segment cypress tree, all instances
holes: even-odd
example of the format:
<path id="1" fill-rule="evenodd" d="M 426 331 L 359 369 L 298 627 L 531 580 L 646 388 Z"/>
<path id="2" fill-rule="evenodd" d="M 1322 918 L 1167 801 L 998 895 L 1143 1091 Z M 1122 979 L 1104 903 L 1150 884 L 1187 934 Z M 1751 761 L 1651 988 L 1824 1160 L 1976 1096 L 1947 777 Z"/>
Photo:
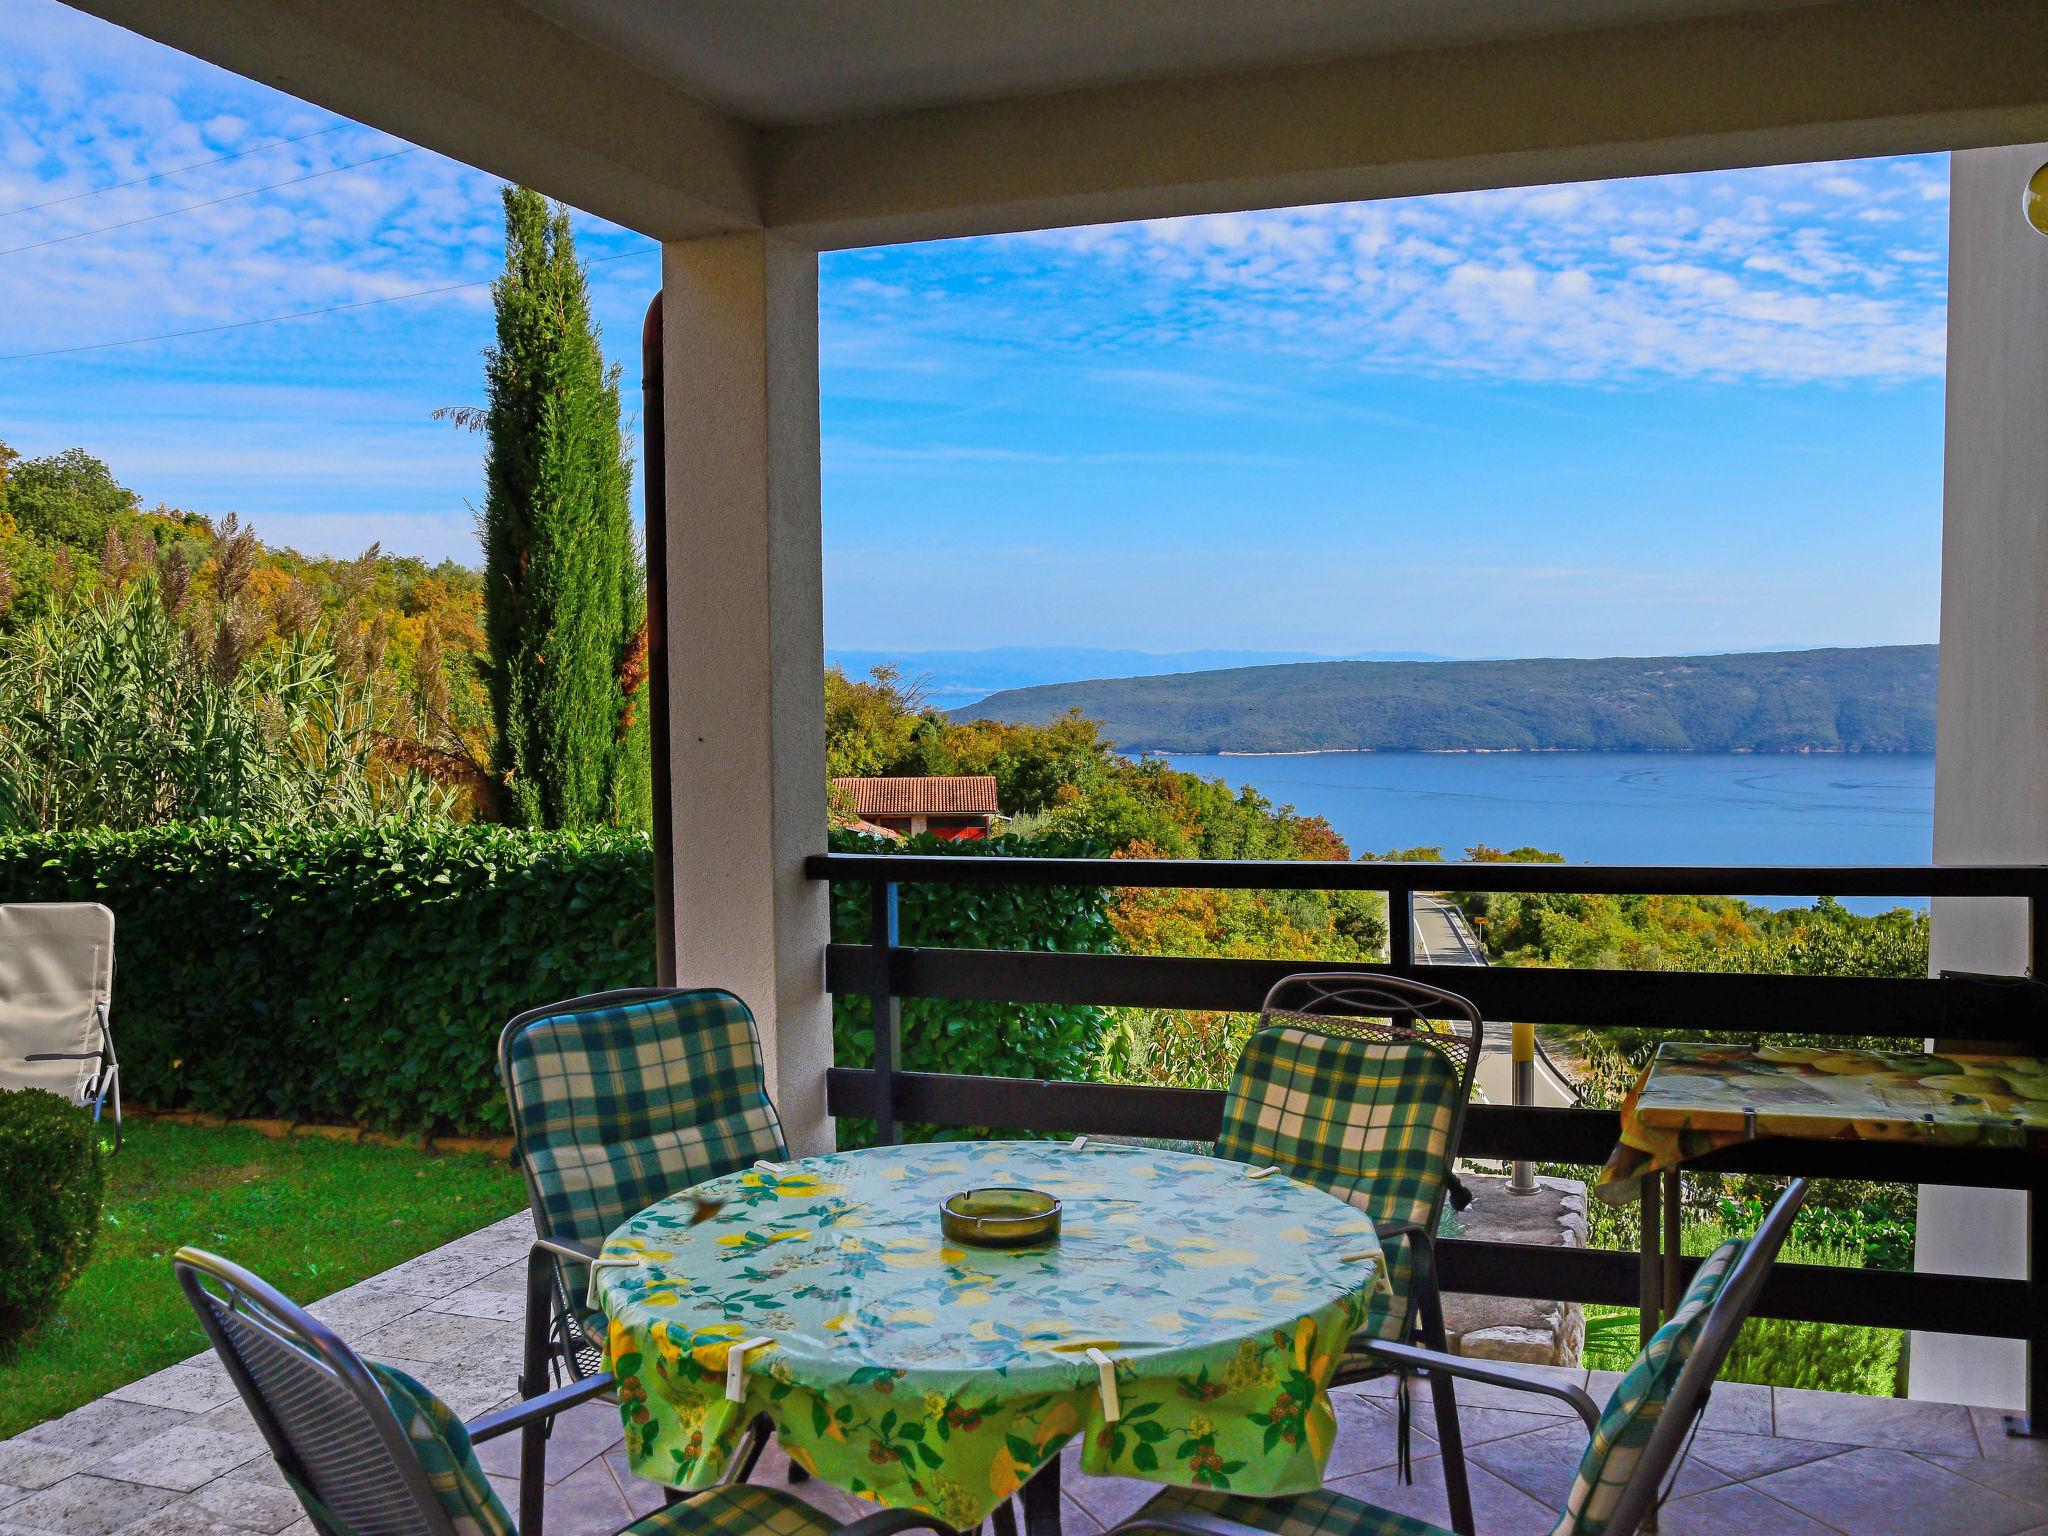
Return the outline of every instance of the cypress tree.
<path id="1" fill-rule="evenodd" d="M 647 825 L 651 802 L 645 697 L 645 583 L 629 507 L 631 471 L 620 433 L 619 369 L 605 366 L 566 210 L 527 188 L 505 188 L 506 267 L 493 285 L 497 344 L 487 352 L 487 488 L 482 518 L 488 682 L 496 728 L 494 763 L 506 819 L 533 826 Z"/>

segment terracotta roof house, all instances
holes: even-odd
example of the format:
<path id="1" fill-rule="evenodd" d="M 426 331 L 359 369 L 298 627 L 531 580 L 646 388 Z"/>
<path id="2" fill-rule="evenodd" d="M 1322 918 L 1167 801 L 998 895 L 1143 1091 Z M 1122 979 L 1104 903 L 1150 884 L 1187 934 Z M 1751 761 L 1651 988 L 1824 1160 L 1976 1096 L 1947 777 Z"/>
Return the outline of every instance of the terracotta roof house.
<path id="1" fill-rule="evenodd" d="M 927 832 L 946 840 L 982 838 L 988 836 L 1000 814 L 995 777 L 988 775 L 840 778 L 832 780 L 832 789 L 848 797 L 855 816 L 896 835 L 911 836 Z"/>

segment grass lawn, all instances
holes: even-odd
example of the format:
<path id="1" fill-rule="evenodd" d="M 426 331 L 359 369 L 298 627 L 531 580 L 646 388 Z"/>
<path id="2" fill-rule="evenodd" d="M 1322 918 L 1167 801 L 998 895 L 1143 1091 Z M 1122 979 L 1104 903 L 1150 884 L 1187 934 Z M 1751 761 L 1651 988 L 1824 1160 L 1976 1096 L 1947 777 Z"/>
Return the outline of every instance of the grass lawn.
<path id="1" fill-rule="evenodd" d="M 0 1362 L 0 1439 L 195 1353 L 206 1343 L 171 1271 L 170 1254 L 188 1242 L 243 1263 L 301 1302 L 320 1297 L 513 1212 L 526 1203 L 521 1179 L 514 1169 L 486 1156 L 342 1143 L 308 1136 L 275 1141 L 251 1129 L 131 1120 L 122 1150 L 110 1159 L 106 1208 L 95 1254 L 53 1319 L 13 1357 Z"/>
<path id="2" fill-rule="evenodd" d="M 1882 1396 L 1903 1395 L 1901 1377 L 1904 1336 L 1899 1330 L 1754 1317 L 1746 1321 L 1720 1374 L 1721 1380 Z M 1639 1312 L 1633 1308 L 1587 1305 L 1585 1363 L 1595 1369 L 1626 1370 L 1639 1350 Z M 1791 1239 L 1780 1252 L 1781 1262 L 1860 1268 L 1862 1253 L 1839 1245 Z M 1682 1251 L 1698 1258 L 1730 1234 L 1717 1223 L 1688 1224 L 1682 1235 Z"/>

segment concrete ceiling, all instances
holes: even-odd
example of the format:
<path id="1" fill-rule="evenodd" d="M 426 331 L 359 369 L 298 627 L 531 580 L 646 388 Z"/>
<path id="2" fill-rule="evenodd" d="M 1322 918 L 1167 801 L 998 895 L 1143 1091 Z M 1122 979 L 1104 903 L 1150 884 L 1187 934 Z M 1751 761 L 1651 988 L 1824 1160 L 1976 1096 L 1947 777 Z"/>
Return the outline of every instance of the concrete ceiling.
<path id="1" fill-rule="evenodd" d="M 1818 0 L 1002 0 L 519 0 L 565 29 L 730 115 L 761 126 L 784 127 L 1143 80 L 1207 75 L 1348 57 L 1598 29 L 1617 24 L 1778 9 Z"/>
<path id="2" fill-rule="evenodd" d="M 2011 143 L 2048 139 L 2048 71 L 2039 66 L 2048 0 L 402 0 L 69 0 L 72 4 L 229 69 L 666 240 L 768 228 L 816 249 L 1179 214 Z"/>

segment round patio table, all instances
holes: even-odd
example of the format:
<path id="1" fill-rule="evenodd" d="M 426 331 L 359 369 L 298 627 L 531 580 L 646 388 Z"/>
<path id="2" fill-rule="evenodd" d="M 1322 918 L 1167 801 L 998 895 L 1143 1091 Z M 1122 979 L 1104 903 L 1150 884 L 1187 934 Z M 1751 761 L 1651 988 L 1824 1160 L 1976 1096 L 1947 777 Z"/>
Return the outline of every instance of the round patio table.
<path id="1" fill-rule="evenodd" d="M 1386 1289 L 1384 1258 L 1368 1217 L 1332 1195 L 1278 1172 L 1188 1153 L 1086 1142 L 936 1143 L 845 1152 L 727 1175 L 652 1205 L 614 1232 L 593 1271 L 593 1300 L 608 1318 L 607 1362 L 617 1376 L 629 1461 L 636 1474 L 684 1489 L 711 1485 L 727 1467 L 747 1423 L 766 1412 L 793 1460 L 827 1482 L 887 1505 L 929 1511 L 956 1528 L 973 1528 L 1078 1433 L 1085 1471 L 1268 1496 L 1318 1488 L 1336 1425 L 1325 1388 L 1374 1291 Z M 1006 1251 L 953 1245 L 940 1234 L 939 1204 L 953 1192 L 995 1186 L 1036 1187 L 1063 1201 L 1062 1235 L 1044 1246 Z"/>

